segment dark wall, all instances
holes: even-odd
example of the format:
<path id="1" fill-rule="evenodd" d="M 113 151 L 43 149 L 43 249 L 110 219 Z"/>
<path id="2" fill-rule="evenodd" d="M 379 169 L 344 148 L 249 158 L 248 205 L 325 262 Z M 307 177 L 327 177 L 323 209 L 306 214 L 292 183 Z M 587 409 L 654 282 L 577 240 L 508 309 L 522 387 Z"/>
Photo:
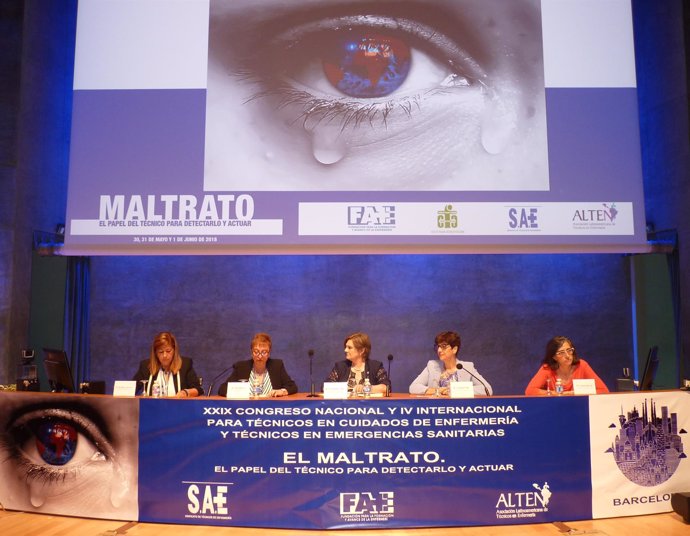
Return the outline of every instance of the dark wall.
<path id="1" fill-rule="evenodd" d="M 568 334 L 609 384 L 632 359 L 631 304 L 628 258 L 614 255 L 407 256 L 126 257 L 92 259 L 92 379 L 115 380 L 132 376 L 138 359 L 146 357 L 152 336 L 161 329 L 172 329 L 179 337 L 184 353 L 196 358 L 198 371 L 208 380 L 235 359 L 245 358 L 252 333 L 263 329 L 273 333 L 275 357 L 284 357 L 303 391 L 308 388 L 308 349 L 313 348 L 315 378 L 321 380 L 334 360 L 342 357 L 342 339 L 348 332 L 361 329 L 372 335 L 374 359 L 393 354 L 394 388 L 403 389 L 430 356 L 434 333 L 444 329 L 457 329 L 464 338 L 462 356 L 475 362 L 499 394 L 520 393 L 539 362 L 546 340 L 554 334 Z M 27 337 L 31 229 L 51 230 L 64 216 L 67 168 L 75 2 L 26 1 L 20 123 L 15 204 L 24 209 L 6 224 L 15 239 L 9 247 L 3 232 L 0 243 L 11 256 L 0 261 L 11 278 L 2 280 L 13 289 L 8 310 L 16 320 L 14 330 L 7 314 L 0 312 L 1 332 L 11 338 L 9 354 L 3 353 L 4 371 L 14 370 L 16 350 Z M 687 273 L 688 189 L 687 91 L 685 77 L 682 35 L 682 1 L 652 2 L 634 1 L 637 46 L 644 56 L 638 62 L 647 217 L 658 226 L 681 229 L 683 322 L 687 323 L 689 277 Z M 682 344 L 687 357 L 690 329 L 682 330 Z"/>
<path id="2" fill-rule="evenodd" d="M 631 366 L 632 358 L 628 258 L 616 255 L 419 255 L 371 256 L 140 257 L 92 258 L 92 379 L 127 379 L 134 374 L 136 360 L 146 358 L 153 334 L 160 330 L 171 330 L 177 334 L 183 353 L 195 358 L 197 371 L 208 381 L 236 360 L 248 358 L 251 336 L 258 331 L 267 331 L 274 337 L 274 357 L 283 358 L 301 390 L 308 390 L 308 349 L 315 349 L 314 375 L 320 384 L 336 359 L 342 359 L 343 338 L 352 331 L 363 330 L 372 337 L 372 358 L 386 361 L 387 354 L 395 355 L 391 364 L 395 390 L 403 392 L 433 354 L 433 335 L 442 330 L 458 330 L 463 338 L 461 356 L 474 362 L 499 394 L 520 394 L 537 368 L 547 339 L 556 334 L 570 335 L 579 349 L 610 385 L 623 366 Z"/>
<path id="3" fill-rule="evenodd" d="M 4 357 L 10 354 L 13 319 L 16 320 L 26 308 L 13 308 L 13 290 L 14 266 L 12 260 L 14 256 L 15 232 L 14 228 L 17 199 L 16 169 L 17 165 L 17 149 L 16 145 L 20 86 L 21 33 L 23 16 L 22 5 L 20 0 L 0 4 L 0 72 L 0 304 L 0 356 Z M 0 359 L 0 382 L 9 373 L 10 363 L 4 359 Z M 24 301 L 28 304 L 28 291 Z M 27 324 L 25 316 L 23 324 Z"/>
<path id="4" fill-rule="evenodd" d="M 3 160 L 0 164 L 0 177 L 2 189 L 0 208 L 0 334 L 0 383 L 14 381 L 21 348 L 28 346 L 30 309 L 32 257 L 32 235 L 34 230 L 53 231 L 58 223 L 64 223 L 69 151 L 69 140 L 76 17 L 76 0 L 45 1 L 39 0 L 4 0 L 0 5 L 0 68 L 9 75 L 0 77 L 0 97 L 1 101 L 0 146 Z"/>
<path id="5" fill-rule="evenodd" d="M 680 322 L 679 337 L 681 377 L 690 378 L 690 255 L 690 151 L 688 119 L 688 74 L 687 39 L 690 32 L 690 1 L 666 0 L 662 2 L 650 2 L 646 0 L 634 0 L 635 40 L 644 182 L 647 223 L 655 230 L 673 229 L 678 231 Z"/>

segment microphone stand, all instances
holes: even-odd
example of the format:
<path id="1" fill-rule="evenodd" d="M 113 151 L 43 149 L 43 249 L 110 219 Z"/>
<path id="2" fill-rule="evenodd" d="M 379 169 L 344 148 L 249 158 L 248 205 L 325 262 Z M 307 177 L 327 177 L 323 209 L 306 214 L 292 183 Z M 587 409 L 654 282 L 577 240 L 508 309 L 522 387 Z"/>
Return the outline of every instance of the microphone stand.
<path id="1" fill-rule="evenodd" d="M 314 349 L 310 349 L 308 352 L 309 361 L 310 367 L 309 366 L 310 378 L 310 394 L 306 397 L 316 397 L 319 395 L 315 394 L 315 386 L 313 380 L 313 363 Z"/>
<path id="2" fill-rule="evenodd" d="M 390 371 L 391 367 L 391 363 L 394 357 L 392 354 L 388 354 L 387 358 L 388 362 L 388 374 L 389 386 L 387 386 L 387 392 L 386 396 L 389 398 L 392 392 L 391 383 L 391 376 Z"/>
<path id="3" fill-rule="evenodd" d="M 235 365 L 231 365 L 231 366 L 224 369 L 221 373 L 214 377 L 212 381 L 209 385 L 209 386 L 206 397 L 211 396 L 211 393 L 216 381 L 229 372 L 234 366 Z"/>
<path id="4" fill-rule="evenodd" d="M 475 375 L 467 369 L 463 367 L 462 363 L 458 363 L 457 365 L 457 369 L 459 370 L 463 370 L 464 369 L 470 376 L 474 378 L 484 387 L 485 393 L 486 396 L 490 396 L 489 390 L 485 383 Z"/>

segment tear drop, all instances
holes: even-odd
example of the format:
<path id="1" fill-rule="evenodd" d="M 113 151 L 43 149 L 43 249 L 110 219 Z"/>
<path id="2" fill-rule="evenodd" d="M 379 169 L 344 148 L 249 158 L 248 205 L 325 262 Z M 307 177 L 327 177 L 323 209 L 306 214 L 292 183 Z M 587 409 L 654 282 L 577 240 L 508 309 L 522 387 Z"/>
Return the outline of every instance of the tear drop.
<path id="1" fill-rule="evenodd" d="M 119 471 L 113 470 L 113 477 L 111 486 L 110 501 L 114 508 L 120 508 L 124 502 L 125 497 L 129 494 L 129 482 Z"/>
<path id="2" fill-rule="evenodd" d="M 494 94 L 490 97 L 486 103 L 481 122 L 481 143 L 486 152 L 493 155 L 499 154 L 505 149 L 508 144 L 516 126 L 515 111 L 503 99 Z"/>
<path id="3" fill-rule="evenodd" d="M 313 154 L 315 159 L 320 163 L 326 165 L 331 165 L 340 161 L 345 155 L 344 145 L 340 144 L 324 146 L 316 142 L 313 145 Z"/>
<path id="4" fill-rule="evenodd" d="M 29 489 L 30 501 L 33 507 L 39 508 L 44 505 L 45 499 L 45 494 L 42 484 L 29 484 Z"/>
<path id="5" fill-rule="evenodd" d="M 343 159 L 347 152 L 348 144 L 340 127 L 327 124 L 318 124 L 309 131 L 311 135 L 312 151 L 314 158 L 320 163 L 326 165 L 331 165 L 336 163 Z"/>

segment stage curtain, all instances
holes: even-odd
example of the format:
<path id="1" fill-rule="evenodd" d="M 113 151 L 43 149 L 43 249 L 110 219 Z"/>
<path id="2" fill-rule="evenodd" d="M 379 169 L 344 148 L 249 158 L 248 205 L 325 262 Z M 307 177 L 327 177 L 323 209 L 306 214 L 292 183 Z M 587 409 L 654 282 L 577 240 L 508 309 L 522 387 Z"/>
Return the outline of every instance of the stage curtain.
<path id="1" fill-rule="evenodd" d="M 65 333 L 64 337 L 66 354 L 71 357 L 71 367 L 75 383 L 75 388 L 79 390 L 79 384 L 90 379 L 90 354 L 89 331 L 90 259 L 86 257 L 68 257 L 65 308 Z"/>

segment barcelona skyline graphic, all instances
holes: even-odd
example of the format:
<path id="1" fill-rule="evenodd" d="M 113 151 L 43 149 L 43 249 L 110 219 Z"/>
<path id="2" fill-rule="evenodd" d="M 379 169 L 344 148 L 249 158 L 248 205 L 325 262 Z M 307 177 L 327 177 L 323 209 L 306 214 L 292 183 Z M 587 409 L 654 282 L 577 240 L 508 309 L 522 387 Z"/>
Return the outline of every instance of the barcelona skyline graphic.
<path id="1" fill-rule="evenodd" d="M 622 406 L 619 418 L 619 431 L 607 453 L 612 453 L 618 467 L 628 480 L 638 485 L 650 487 L 661 484 L 669 479 L 675 472 L 681 461 L 688 457 L 684 451 L 682 436 L 688 432 L 684 429 L 678 430 L 678 416 L 676 412 L 670 413 L 667 406 L 661 406 L 659 417 L 656 404 L 653 399 L 649 400 L 645 399 L 641 414 L 636 405 L 625 414 Z M 608 428 L 616 428 L 618 424 L 612 423 Z"/>

